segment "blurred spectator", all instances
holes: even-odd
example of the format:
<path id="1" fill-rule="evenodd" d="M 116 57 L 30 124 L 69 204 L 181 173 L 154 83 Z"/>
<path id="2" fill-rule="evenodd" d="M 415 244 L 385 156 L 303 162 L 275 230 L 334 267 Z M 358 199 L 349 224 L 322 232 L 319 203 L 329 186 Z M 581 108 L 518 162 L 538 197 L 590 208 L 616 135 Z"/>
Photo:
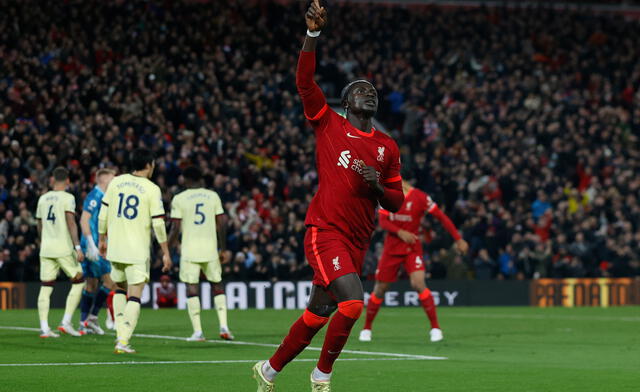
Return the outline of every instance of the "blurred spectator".
<path id="1" fill-rule="evenodd" d="M 484 259 L 497 260 L 509 244 L 518 277 L 637 275 L 640 250 L 640 104 L 640 22 L 612 14 L 550 9 L 536 6 L 483 8 L 393 7 L 332 2 L 332 23 L 318 46 L 317 80 L 333 103 L 346 81 L 362 76 L 376 84 L 381 100 L 377 118 L 399 142 L 404 166 L 412 170 L 418 187 L 428 192 L 449 214 L 471 245 L 471 256 L 463 261 L 479 272 L 472 260 L 481 260 L 482 276 L 494 276 Z M 292 278 L 306 278 L 311 272 L 303 253 L 304 215 L 317 183 L 313 136 L 303 115 L 294 82 L 297 55 L 304 32 L 304 2 L 249 2 L 234 0 L 203 2 L 16 2 L 0 0 L 0 246 L 10 252 L 5 263 L 24 266 L 8 270 L 7 279 L 37 279 L 38 263 L 34 246 L 32 211 L 39 195 L 46 191 L 50 169 L 58 164 L 69 168 L 77 207 L 94 185 L 93 173 L 100 167 L 113 167 L 124 173 L 129 152 L 141 145 L 154 149 L 158 157 L 154 180 L 161 186 L 165 204 L 182 188 L 181 168 L 193 164 L 202 168 L 209 186 L 221 195 L 228 217 L 228 246 L 233 262 L 223 268 L 229 279 L 280 279 L 286 275 L 285 258 Z M 363 274 L 375 271 L 376 249 L 383 236 L 376 232 Z M 433 255 L 451 243 L 434 227 L 435 239 L 428 249 Z M 161 274 L 154 263 L 153 277 Z"/>
<path id="2" fill-rule="evenodd" d="M 177 305 L 177 294 L 175 284 L 171 282 L 170 276 L 166 275 L 162 275 L 160 278 L 160 286 L 156 290 L 156 303 L 159 308 L 175 308 Z"/>
<path id="3" fill-rule="evenodd" d="M 499 259 L 499 271 L 503 278 L 508 279 L 515 277 L 518 271 L 514 259 L 514 253 L 513 248 L 510 244 L 501 252 Z"/>
<path id="4" fill-rule="evenodd" d="M 467 265 L 463 260 L 462 256 L 456 254 L 450 261 L 447 265 L 447 279 L 458 280 L 465 280 L 469 279 L 469 269 Z"/>
<path id="5" fill-rule="evenodd" d="M 496 265 L 495 261 L 491 259 L 487 250 L 488 249 L 481 249 L 478 254 L 478 255 L 474 261 L 475 273 L 476 279 L 481 280 L 488 280 L 492 279 L 495 275 Z"/>

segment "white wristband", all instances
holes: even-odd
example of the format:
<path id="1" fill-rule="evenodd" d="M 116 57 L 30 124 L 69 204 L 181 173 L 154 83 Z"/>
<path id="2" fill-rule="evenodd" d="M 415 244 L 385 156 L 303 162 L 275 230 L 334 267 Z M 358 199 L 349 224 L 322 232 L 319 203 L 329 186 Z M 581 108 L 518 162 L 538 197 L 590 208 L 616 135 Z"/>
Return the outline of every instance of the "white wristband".
<path id="1" fill-rule="evenodd" d="M 321 32 L 322 31 L 317 31 L 313 32 L 307 29 L 307 35 L 310 37 L 314 37 L 314 38 L 319 36 Z"/>
<path id="2" fill-rule="evenodd" d="M 80 250 L 81 248 L 81 246 L 79 245 L 75 245 L 75 250 Z"/>

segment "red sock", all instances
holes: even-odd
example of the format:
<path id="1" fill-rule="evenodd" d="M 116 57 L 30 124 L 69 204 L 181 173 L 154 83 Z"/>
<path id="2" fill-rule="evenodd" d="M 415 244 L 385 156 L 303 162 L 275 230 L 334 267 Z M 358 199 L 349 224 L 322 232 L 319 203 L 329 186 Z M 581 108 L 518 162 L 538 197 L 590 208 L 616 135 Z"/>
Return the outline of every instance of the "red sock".
<path id="1" fill-rule="evenodd" d="M 106 300 L 108 310 L 111 316 L 111 320 L 115 320 L 113 308 L 113 297 L 115 293 L 115 291 L 113 290 L 111 290 Z"/>
<path id="2" fill-rule="evenodd" d="M 427 287 L 421 294 L 420 292 L 419 298 L 423 308 L 429 319 L 431 324 L 431 328 L 440 328 L 437 317 L 436 312 L 436 307 L 433 296 L 430 290 Z"/>
<path id="3" fill-rule="evenodd" d="M 372 330 L 372 324 L 384 300 L 379 298 L 373 292 L 369 299 L 366 312 L 366 317 L 364 329 Z"/>
<path id="4" fill-rule="evenodd" d="M 325 373 L 331 373 L 333 364 L 335 362 L 347 341 L 353 326 L 359 317 L 363 309 L 364 305 L 363 301 L 359 300 L 351 300 L 338 303 L 338 311 L 332 318 L 327 331 L 319 360 L 317 366 L 319 370 Z"/>
<path id="5" fill-rule="evenodd" d="M 303 314 L 291 327 L 288 334 L 269 361 L 272 368 L 277 371 L 281 371 L 284 367 L 309 345 L 312 339 L 319 330 L 328 322 L 329 318 L 316 315 L 307 309 Z"/>

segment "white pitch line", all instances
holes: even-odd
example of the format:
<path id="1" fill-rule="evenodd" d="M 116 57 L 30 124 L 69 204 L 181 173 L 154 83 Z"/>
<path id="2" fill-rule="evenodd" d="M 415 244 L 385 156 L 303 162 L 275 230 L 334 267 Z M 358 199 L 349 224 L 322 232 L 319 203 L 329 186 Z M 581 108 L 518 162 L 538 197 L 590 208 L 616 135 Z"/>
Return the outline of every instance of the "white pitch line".
<path id="1" fill-rule="evenodd" d="M 133 361 L 111 362 L 85 362 L 63 363 L 0 363 L 0 367 L 32 367 L 55 366 L 99 366 L 103 365 L 107 366 L 112 365 L 162 365 L 185 364 L 224 364 L 247 363 L 255 363 L 261 360 L 257 359 L 252 360 L 206 360 L 184 361 Z M 424 359 L 418 358 L 339 358 L 338 361 L 410 361 L 412 360 L 419 361 Z M 293 362 L 317 362 L 317 359 L 294 359 Z"/>
<path id="2" fill-rule="evenodd" d="M 38 332 L 41 330 L 37 328 L 24 327 L 10 326 L 0 326 L 0 329 L 11 330 L 12 330 L 33 331 Z"/>
<path id="3" fill-rule="evenodd" d="M 428 356 L 416 354 L 408 354 L 396 353 L 350 350 L 343 350 L 342 353 L 366 355 L 370 355 L 403 358 L 430 360 L 445 360 L 449 358 L 444 357 Z M 257 343 L 253 342 L 239 341 L 211 340 L 207 340 L 206 342 L 218 344 L 237 345 L 244 345 L 251 346 L 275 348 L 279 347 L 279 344 Z M 134 334 L 134 336 L 145 338 L 165 339 L 186 341 L 186 338 L 180 337 L 160 335 L 142 334 Z M 308 346 L 305 350 L 316 351 L 321 351 L 321 348 Z"/>
<path id="4" fill-rule="evenodd" d="M 386 357 L 402 358 L 418 360 L 447 360 L 447 357 L 421 355 L 417 354 L 409 354 L 353 350 L 343 350 L 342 353 L 362 355 L 370 355 Z M 207 340 L 208 343 L 235 345 L 240 345 L 260 347 L 277 348 L 278 344 L 259 343 L 253 342 L 239 341 Z M 149 334 L 134 334 L 135 337 L 158 339 L 171 340 L 186 341 L 187 338 L 183 337 Z M 37 328 L 17 327 L 7 326 L 0 326 L 0 329 L 13 330 L 38 331 L 40 330 Z M 321 348 L 308 346 L 305 350 L 316 351 L 321 351 Z"/>

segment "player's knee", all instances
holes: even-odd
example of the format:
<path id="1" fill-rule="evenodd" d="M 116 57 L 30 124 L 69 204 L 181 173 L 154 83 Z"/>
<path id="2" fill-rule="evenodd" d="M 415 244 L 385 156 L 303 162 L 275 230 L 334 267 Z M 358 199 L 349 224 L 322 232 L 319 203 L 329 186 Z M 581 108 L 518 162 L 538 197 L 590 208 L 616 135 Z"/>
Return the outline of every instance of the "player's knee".
<path id="1" fill-rule="evenodd" d="M 426 284 L 421 280 L 411 280 L 411 285 L 413 289 L 419 293 L 423 292 L 426 288 Z"/>
<path id="2" fill-rule="evenodd" d="M 386 292 L 388 289 L 389 285 L 384 283 L 376 283 L 376 285 L 374 287 L 373 293 L 379 298 L 383 299 Z"/>
<path id="3" fill-rule="evenodd" d="M 318 315 L 312 312 L 308 309 L 306 309 L 302 316 L 304 323 L 308 326 L 312 328 L 320 328 L 326 324 L 329 320 L 329 317 L 327 316 Z"/>
<path id="4" fill-rule="evenodd" d="M 78 273 L 71 279 L 71 283 L 73 284 L 77 284 L 82 283 L 85 281 L 83 276 L 82 273 Z"/>
<path id="5" fill-rule="evenodd" d="M 360 316 L 364 308 L 364 301 L 360 300 L 348 300 L 350 301 L 345 301 L 338 303 L 338 311 L 345 316 L 354 319 L 358 319 Z"/>
<path id="6" fill-rule="evenodd" d="M 432 292 L 427 288 L 425 286 L 425 288 L 419 291 L 418 290 L 420 300 L 423 301 L 427 299 L 432 296 Z"/>
<path id="7" fill-rule="evenodd" d="M 87 278 L 86 281 L 86 285 L 85 289 L 89 292 L 94 292 L 96 291 L 98 287 L 97 280 L 91 278 Z"/>
<path id="8" fill-rule="evenodd" d="M 224 286 L 220 283 L 217 283 L 213 284 L 213 289 L 212 287 L 213 295 L 214 297 L 220 295 L 225 294 Z"/>
<path id="9" fill-rule="evenodd" d="M 198 290 L 198 285 L 190 284 L 187 287 L 187 296 L 190 297 L 198 296 L 199 295 Z"/>

